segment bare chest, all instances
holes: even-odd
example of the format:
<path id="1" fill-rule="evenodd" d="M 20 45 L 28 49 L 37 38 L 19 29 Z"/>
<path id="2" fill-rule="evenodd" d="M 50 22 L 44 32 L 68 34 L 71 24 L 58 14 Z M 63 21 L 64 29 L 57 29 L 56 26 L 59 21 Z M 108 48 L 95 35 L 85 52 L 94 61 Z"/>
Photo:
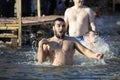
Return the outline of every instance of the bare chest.
<path id="1" fill-rule="evenodd" d="M 66 41 L 68 42 L 64 41 L 59 41 L 61 42 L 51 42 L 50 45 L 50 52 L 57 53 L 61 52 L 62 53 L 64 54 L 74 49 L 73 43 Z"/>
<path id="2" fill-rule="evenodd" d="M 88 13 L 84 10 L 77 10 L 79 11 L 75 10 L 73 11 L 71 11 L 69 15 L 69 20 L 74 21 L 82 21 L 88 19 Z"/>

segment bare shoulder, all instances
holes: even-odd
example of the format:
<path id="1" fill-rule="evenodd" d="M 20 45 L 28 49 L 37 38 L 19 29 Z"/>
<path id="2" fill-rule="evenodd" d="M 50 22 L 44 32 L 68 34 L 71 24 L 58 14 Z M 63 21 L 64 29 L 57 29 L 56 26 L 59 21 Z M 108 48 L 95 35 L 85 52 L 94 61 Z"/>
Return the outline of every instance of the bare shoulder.
<path id="1" fill-rule="evenodd" d="M 83 6 L 84 9 L 86 9 L 90 10 L 91 8 L 87 6 Z"/>
<path id="2" fill-rule="evenodd" d="M 65 13 L 69 13 L 69 12 L 73 11 L 73 7 L 69 7 L 71 8 L 67 8 L 65 12 Z"/>
<path id="3" fill-rule="evenodd" d="M 52 41 L 55 39 L 52 37 L 50 38 L 49 38 L 46 40 Z"/>
<path id="4" fill-rule="evenodd" d="M 93 10 L 91 8 L 87 6 L 83 6 L 84 10 L 87 12 L 91 12 Z"/>

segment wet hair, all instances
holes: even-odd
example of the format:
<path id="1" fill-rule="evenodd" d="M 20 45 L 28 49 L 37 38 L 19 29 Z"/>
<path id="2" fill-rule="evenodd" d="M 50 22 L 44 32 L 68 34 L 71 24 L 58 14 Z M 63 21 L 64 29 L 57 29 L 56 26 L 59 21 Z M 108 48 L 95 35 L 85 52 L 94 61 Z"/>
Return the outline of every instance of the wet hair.
<path id="1" fill-rule="evenodd" d="M 63 18 L 56 18 L 53 22 L 53 26 L 54 26 L 56 21 L 60 21 L 65 22 Z"/>

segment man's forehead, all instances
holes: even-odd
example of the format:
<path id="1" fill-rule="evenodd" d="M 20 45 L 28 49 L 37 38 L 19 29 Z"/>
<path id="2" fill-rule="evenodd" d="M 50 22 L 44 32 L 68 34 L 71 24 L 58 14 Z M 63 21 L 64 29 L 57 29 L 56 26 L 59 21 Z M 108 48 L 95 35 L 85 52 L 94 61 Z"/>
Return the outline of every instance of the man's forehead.
<path id="1" fill-rule="evenodd" d="M 65 22 L 61 21 L 57 21 L 59 20 L 55 21 L 55 24 L 65 24 Z"/>

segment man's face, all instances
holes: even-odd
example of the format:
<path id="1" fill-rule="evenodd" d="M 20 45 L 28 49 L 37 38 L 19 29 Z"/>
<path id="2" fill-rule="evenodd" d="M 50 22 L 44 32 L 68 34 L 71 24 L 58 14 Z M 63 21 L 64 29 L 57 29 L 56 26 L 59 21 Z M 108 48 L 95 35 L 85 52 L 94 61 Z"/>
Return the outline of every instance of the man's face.
<path id="1" fill-rule="evenodd" d="M 73 0 L 74 4 L 78 6 L 82 6 L 84 1 L 85 0 Z"/>
<path id="2" fill-rule="evenodd" d="M 56 21 L 54 27 L 53 26 L 54 34 L 55 36 L 62 39 L 63 37 L 64 39 L 65 33 L 65 22 L 60 21 Z"/>

